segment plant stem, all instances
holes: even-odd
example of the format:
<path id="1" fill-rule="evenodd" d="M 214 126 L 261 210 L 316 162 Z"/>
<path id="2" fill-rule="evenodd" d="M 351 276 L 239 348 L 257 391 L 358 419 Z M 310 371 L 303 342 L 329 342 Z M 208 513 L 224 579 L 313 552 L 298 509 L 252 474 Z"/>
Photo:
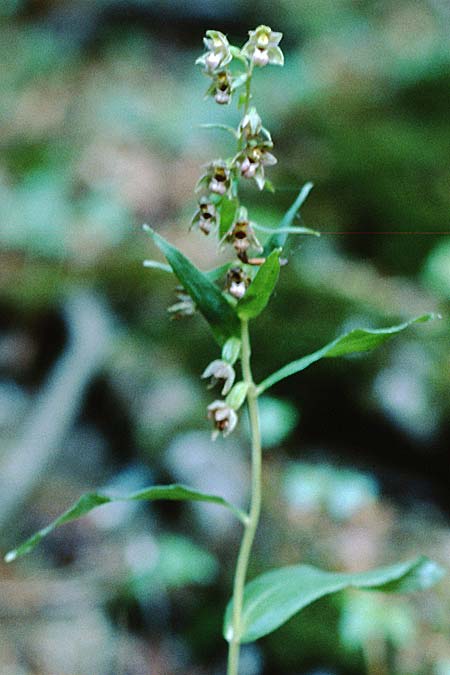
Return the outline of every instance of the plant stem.
<path id="1" fill-rule="evenodd" d="M 248 67 L 247 75 L 248 75 L 245 85 L 246 87 L 246 99 L 244 105 L 244 116 L 248 113 L 250 101 L 251 99 L 251 80 L 253 72 L 253 64 L 252 61 Z"/>
<path id="2" fill-rule="evenodd" d="M 261 504 L 261 472 L 262 456 L 258 406 L 256 389 L 253 381 L 250 363 L 251 348 L 247 321 L 242 320 L 241 325 L 242 348 L 241 359 L 244 380 L 249 386 L 247 397 L 247 402 L 249 414 L 252 442 L 252 465 L 251 498 L 249 517 L 246 524 L 239 552 L 234 579 L 233 600 L 232 634 L 229 646 L 227 675 L 239 675 L 239 663 L 241 630 L 244 587 L 251 550 L 259 520 Z"/>

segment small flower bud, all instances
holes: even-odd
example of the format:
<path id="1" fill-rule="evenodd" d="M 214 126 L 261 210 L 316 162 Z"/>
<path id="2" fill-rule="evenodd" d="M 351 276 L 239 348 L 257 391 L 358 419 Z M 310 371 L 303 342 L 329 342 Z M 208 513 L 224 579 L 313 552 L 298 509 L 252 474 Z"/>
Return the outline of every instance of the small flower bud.
<path id="1" fill-rule="evenodd" d="M 241 340 L 235 337 L 230 337 L 225 343 L 222 349 L 222 359 L 232 365 L 236 362 L 239 357 L 241 348 Z"/>
<path id="2" fill-rule="evenodd" d="M 216 400 L 207 407 L 208 413 L 208 418 L 212 420 L 214 427 L 212 434 L 212 438 L 214 441 L 221 432 L 224 437 L 226 437 L 233 431 L 237 424 L 238 418 L 236 412 L 224 401 Z"/>
<path id="3" fill-rule="evenodd" d="M 237 411 L 241 407 L 244 402 L 247 395 L 249 385 L 245 382 L 241 381 L 236 384 L 232 389 L 226 398 L 226 402 L 233 410 Z"/>
<path id="4" fill-rule="evenodd" d="M 226 395 L 232 387 L 235 379 L 235 372 L 231 364 L 223 360 L 218 359 L 209 364 L 201 376 L 203 378 L 210 378 L 209 388 L 213 387 L 219 382 L 223 382 L 222 395 Z"/>

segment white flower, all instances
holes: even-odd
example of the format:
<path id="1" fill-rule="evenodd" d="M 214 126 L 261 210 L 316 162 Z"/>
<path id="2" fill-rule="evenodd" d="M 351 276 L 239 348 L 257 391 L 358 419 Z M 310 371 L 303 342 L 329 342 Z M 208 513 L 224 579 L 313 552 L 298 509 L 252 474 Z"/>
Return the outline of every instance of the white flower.
<path id="1" fill-rule="evenodd" d="M 204 39 L 205 46 L 208 51 L 196 60 L 196 64 L 204 65 L 207 72 L 211 73 L 219 67 L 222 67 L 226 65 L 232 60 L 232 56 L 229 43 L 225 35 L 219 31 L 208 30 Z"/>
<path id="2" fill-rule="evenodd" d="M 272 31 L 270 27 L 264 25 L 260 25 L 253 31 L 249 31 L 249 39 L 242 49 L 242 53 L 250 59 L 255 66 L 263 67 L 268 64 L 284 65 L 284 57 L 282 52 L 278 45 L 282 38 L 282 33 Z"/>
<path id="3" fill-rule="evenodd" d="M 212 433 L 212 439 L 215 440 L 221 432 L 224 437 L 226 437 L 231 433 L 237 425 L 238 417 L 236 413 L 232 408 L 228 406 L 226 402 L 221 400 L 216 400 L 208 406 L 208 418 L 213 421 L 214 429 Z"/>
<path id="4" fill-rule="evenodd" d="M 226 395 L 232 388 L 235 378 L 235 372 L 232 366 L 224 360 L 218 359 L 209 364 L 201 376 L 203 378 L 211 378 L 210 387 L 215 386 L 219 381 L 223 381 L 222 395 Z"/>

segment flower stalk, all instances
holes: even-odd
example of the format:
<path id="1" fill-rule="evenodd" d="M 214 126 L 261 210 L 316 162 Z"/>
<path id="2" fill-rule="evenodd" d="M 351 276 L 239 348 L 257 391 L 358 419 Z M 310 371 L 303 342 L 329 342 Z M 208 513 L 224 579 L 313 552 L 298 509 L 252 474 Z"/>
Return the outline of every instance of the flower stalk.
<path id="1" fill-rule="evenodd" d="M 241 360 L 244 382 L 248 385 L 247 396 L 247 402 L 250 424 L 252 442 L 251 473 L 251 499 L 248 520 L 244 526 L 244 532 L 240 547 L 235 573 L 233 591 L 233 604 L 232 633 L 229 637 L 229 646 L 227 675 L 239 675 L 239 662 L 242 627 L 242 613 L 244 589 L 250 555 L 260 516 L 262 496 L 261 471 L 262 467 L 262 452 L 258 404 L 258 395 L 253 380 L 250 361 L 251 349 L 248 325 L 248 321 L 242 319 L 241 326 L 242 352 Z"/>

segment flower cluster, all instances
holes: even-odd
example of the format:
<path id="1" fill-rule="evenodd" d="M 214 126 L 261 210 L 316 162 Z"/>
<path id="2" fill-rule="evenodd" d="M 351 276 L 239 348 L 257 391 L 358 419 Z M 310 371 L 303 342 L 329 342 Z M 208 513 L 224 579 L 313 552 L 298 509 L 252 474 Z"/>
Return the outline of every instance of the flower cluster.
<path id="1" fill-rule="evenodd" d="M 231 52 L 229 43 L 225 35 L 218 31 L 208 30 L 204 39 L 204 44 L 207 50 L 206 53 L 197 59 L 196 64 L 204 65 L 205 74 L 211 78 L 211 84 L 206 93 L 206 96 L 213 96 L 216 102 L 222 105 L 231 103 L 232 85 L 232 78 L 231 73 L 227 66 L 233 58 Z"/>
<path id="2" fill-rule="evenodd" d="M 250 105 L 251 98 L 250 89 L 252 74 L 255 66 L 260 67 L 270 64 L 282 65 L 284 58 L 278 45 L 283 34 L 272 31 L 268 26 L 261 25 L 249 33 L 249 39 L 241 49 L 229 44 L 227 37 L 219 31 L 208 30 L 204 39 L 206 52 L 195 62 L 203 67 L 203 72 L 211 80 L 206 94 L 220 104 L 229 104 L 235 91 L 245 85 L 245 89 L 240 96 L 238 106 L 244 106 L 243 117 L 236 130 L 229 128 L 237 141 L 237 149 L 233 158 L 212 160 L 205 168 L 197 183 L 198 205 L 190 225 L 207 235 L 217 232 L 220 244 L 231 247 L 236 259 L 228 267 L 224 290 L 230 302 L 238 303 L 245 295 L 254 275 L 254 266 L 264 263 L 265 257 L 256 257 L 264 250 L 255 234 L 256 224 L 250 221 L 247 211 L 239 202 L 238 189 L 240 179 L 254 180 L 260 190 L 270 187 L 265 175 L 266 169 L 278 162 L 272 153 L 273 143 L 269 131 L 265 128 L 255 107 Z M 223 398 L 215 400 L 207 407 L 207 414 L 213 425 L 213 439 L 220 434 L 226 436 L 234 430 L 238 421 L 237 412 L 246 398 L 248 385 L 243 381 L 235 383 L 236 375 L 234 365 L 239 357 L 240 341 L 236 338 L 230 338 L 223 347 L 221 358 L 213 360 L 203 372 L 202 378 L 209 380 L 209 387 L 220 385 Z M 193 309 L 185 304 L 185 297 L 181 294 L 179 301 L 171 310 L 176 313 L 190 313 Z"/>
<path id="3" fill-rule="evenodd" d="M 195 63 L 203 66 L 205 74 L 211 79 L 211 83 L 206 92 L 206 97 L 213 97 L 218 104 L 223 105 L 231 102 L 233 92 L 247 81 L 249 73 L 245 72 L 233 75 L 229 67 L 234 57 L 247 65 L 262 67 L 269 64 L 283 65 L 284 61 L 283 53 L 278 45 L 282 37 L 282 33 L 272 31 L 270 27 L 261 24 L 253 31 L 249 31 L 249 39 L 241 49 L 231 46 L 226 36 L 219 31 L 208 30 L 204 39 L 206 52 L 197 59 Z"/>

